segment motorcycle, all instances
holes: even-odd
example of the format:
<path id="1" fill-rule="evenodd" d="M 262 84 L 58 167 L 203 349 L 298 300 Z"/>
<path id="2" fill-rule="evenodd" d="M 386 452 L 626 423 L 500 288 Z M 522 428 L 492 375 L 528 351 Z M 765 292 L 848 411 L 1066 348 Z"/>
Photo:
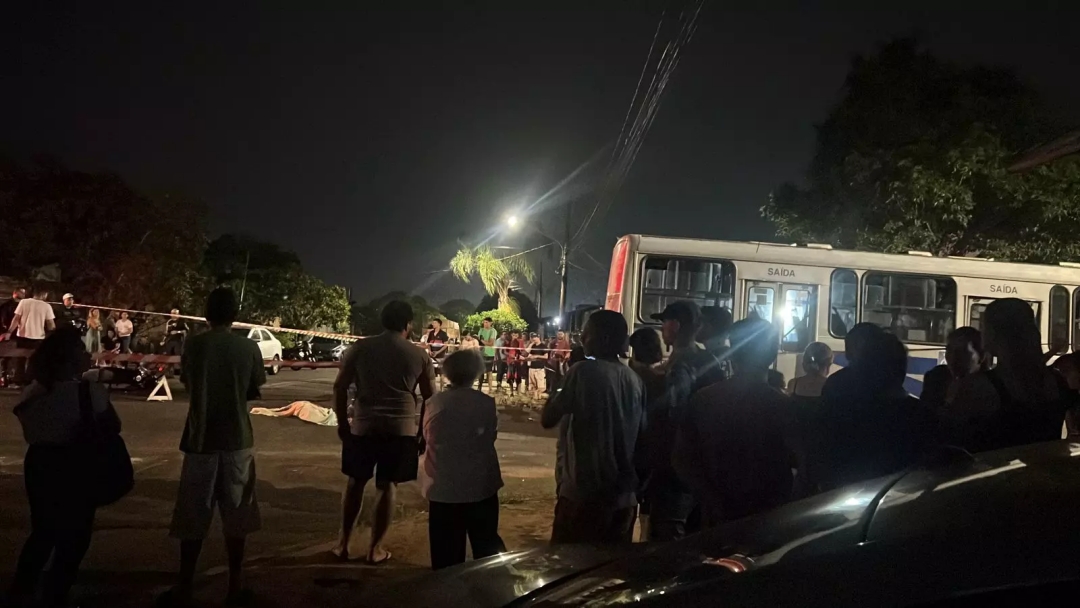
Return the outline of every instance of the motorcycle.
<path id="1" fill-rule="evenodd" d="M 301 339 L 297 341 L 295 346 L 284 349 L 282 355 L 285 360 L 290 361 L 297 361 L 314 362 L 318 361 L 317 357 L 312 348 L 310 341 Z M 292 370 L 297 371 L 304 368 L 300 366 L 293 366 Z"/>
<path id="2" fill-rule="evenodd" d="M 87 381 L 96 382 L 108 385 L 110 389 L 119 386 L 126 386 L 128 390 L 151 390 L 165 375 L 169 365 L 163 364 L 155 364 L 147 365 L 140 364 L 132 366 L 96 368 L 89 370 L 83 374 L 82 378 Z"/>

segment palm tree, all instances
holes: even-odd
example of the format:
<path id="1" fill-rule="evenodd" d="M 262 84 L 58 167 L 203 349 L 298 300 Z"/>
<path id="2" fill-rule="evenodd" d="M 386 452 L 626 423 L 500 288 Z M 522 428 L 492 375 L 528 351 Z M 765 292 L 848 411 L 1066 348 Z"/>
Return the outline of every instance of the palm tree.
<path id="1" fill-rule="evenodd" d="M 450 263 L 450 268 L 454 275 L 466 283 L 470 282 L 472 275 L 477 274 L 489 294 L 497 296 L 500 310 L 504 310 L 519 314 L 518 305 L 510 296 L 510 291 L 517 287 L 519 280 L 530 283 L 535 279 L 533 270 L 521 253 L 498 258 L 489 246 L 484 245 L 474 248 L 464 247 L 456 253 Z"/>

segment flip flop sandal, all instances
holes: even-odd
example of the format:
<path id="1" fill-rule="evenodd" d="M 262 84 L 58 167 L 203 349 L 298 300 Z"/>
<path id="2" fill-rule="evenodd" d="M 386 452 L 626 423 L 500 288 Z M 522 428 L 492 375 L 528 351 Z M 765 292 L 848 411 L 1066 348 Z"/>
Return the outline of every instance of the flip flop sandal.
<path id="1" fill-rule="evenodd" d="M 369 559 L 367 564 L 375 566 L 383 564 L 390 560 L 392 558 L 392 554 L 389 550 L 385 550 L 385 556 L 381 559 L 377 559 L 375 560 Z"/>

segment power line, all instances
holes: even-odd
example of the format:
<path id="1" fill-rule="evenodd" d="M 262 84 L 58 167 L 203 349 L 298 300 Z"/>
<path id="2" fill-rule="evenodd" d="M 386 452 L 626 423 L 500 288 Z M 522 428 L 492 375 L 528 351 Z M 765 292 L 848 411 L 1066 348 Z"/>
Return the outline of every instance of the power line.
<path id="1" fill-rule="evenodd" d="M 576 248 L 584 239 L 588 226 L 597 218 L 603 216 L 612 205 L 617 194 L 625 180 L 657 113 L 668 83 L 681 57 L 681 49 L 692 39 L 697 27 L 697 20 L 705 0 L 697 0 L 689 10 L 683 11 L 680 15 L 681 26 L 675 36 L 667 42 L 658 60 L 646 91 L 639 103 L 638 96 L 645 74 L 650 67 L 654 50 L 664 23 L 666 12 L 662 14 L 636 87 L 606 174 L 602 180 L 594 206 L 571 240 L 571 244 Z M 631 114 L 635 118 L 627 131 L 627 125 Z"/>

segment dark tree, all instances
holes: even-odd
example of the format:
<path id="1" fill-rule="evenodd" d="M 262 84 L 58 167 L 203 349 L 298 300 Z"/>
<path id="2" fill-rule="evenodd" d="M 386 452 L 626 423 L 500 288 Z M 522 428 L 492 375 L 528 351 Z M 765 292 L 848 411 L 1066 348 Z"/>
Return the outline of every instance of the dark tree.
<path id="1" fill-rule="evenodd" d="M 1021 152 L 1064 131 L 1052 124 L 1037 95 L 1009 70 L 983 67 L 957 67 L 920 51 L 912 40 L 898 40 L 882 46 L 875 55 L 855 58 L 840 100 L 817 130 L 817 147 L 803 186 L 787 183 L 775 189 L 762 211 L 785 240 L 828 243 L 847 248 L 894 252 L 920 250 L 939 255 L 975 255 L 1022 261 L 1080 260 L 1080 159 L 1067 159 L 1019 175 L 1007 169 Z"/>

